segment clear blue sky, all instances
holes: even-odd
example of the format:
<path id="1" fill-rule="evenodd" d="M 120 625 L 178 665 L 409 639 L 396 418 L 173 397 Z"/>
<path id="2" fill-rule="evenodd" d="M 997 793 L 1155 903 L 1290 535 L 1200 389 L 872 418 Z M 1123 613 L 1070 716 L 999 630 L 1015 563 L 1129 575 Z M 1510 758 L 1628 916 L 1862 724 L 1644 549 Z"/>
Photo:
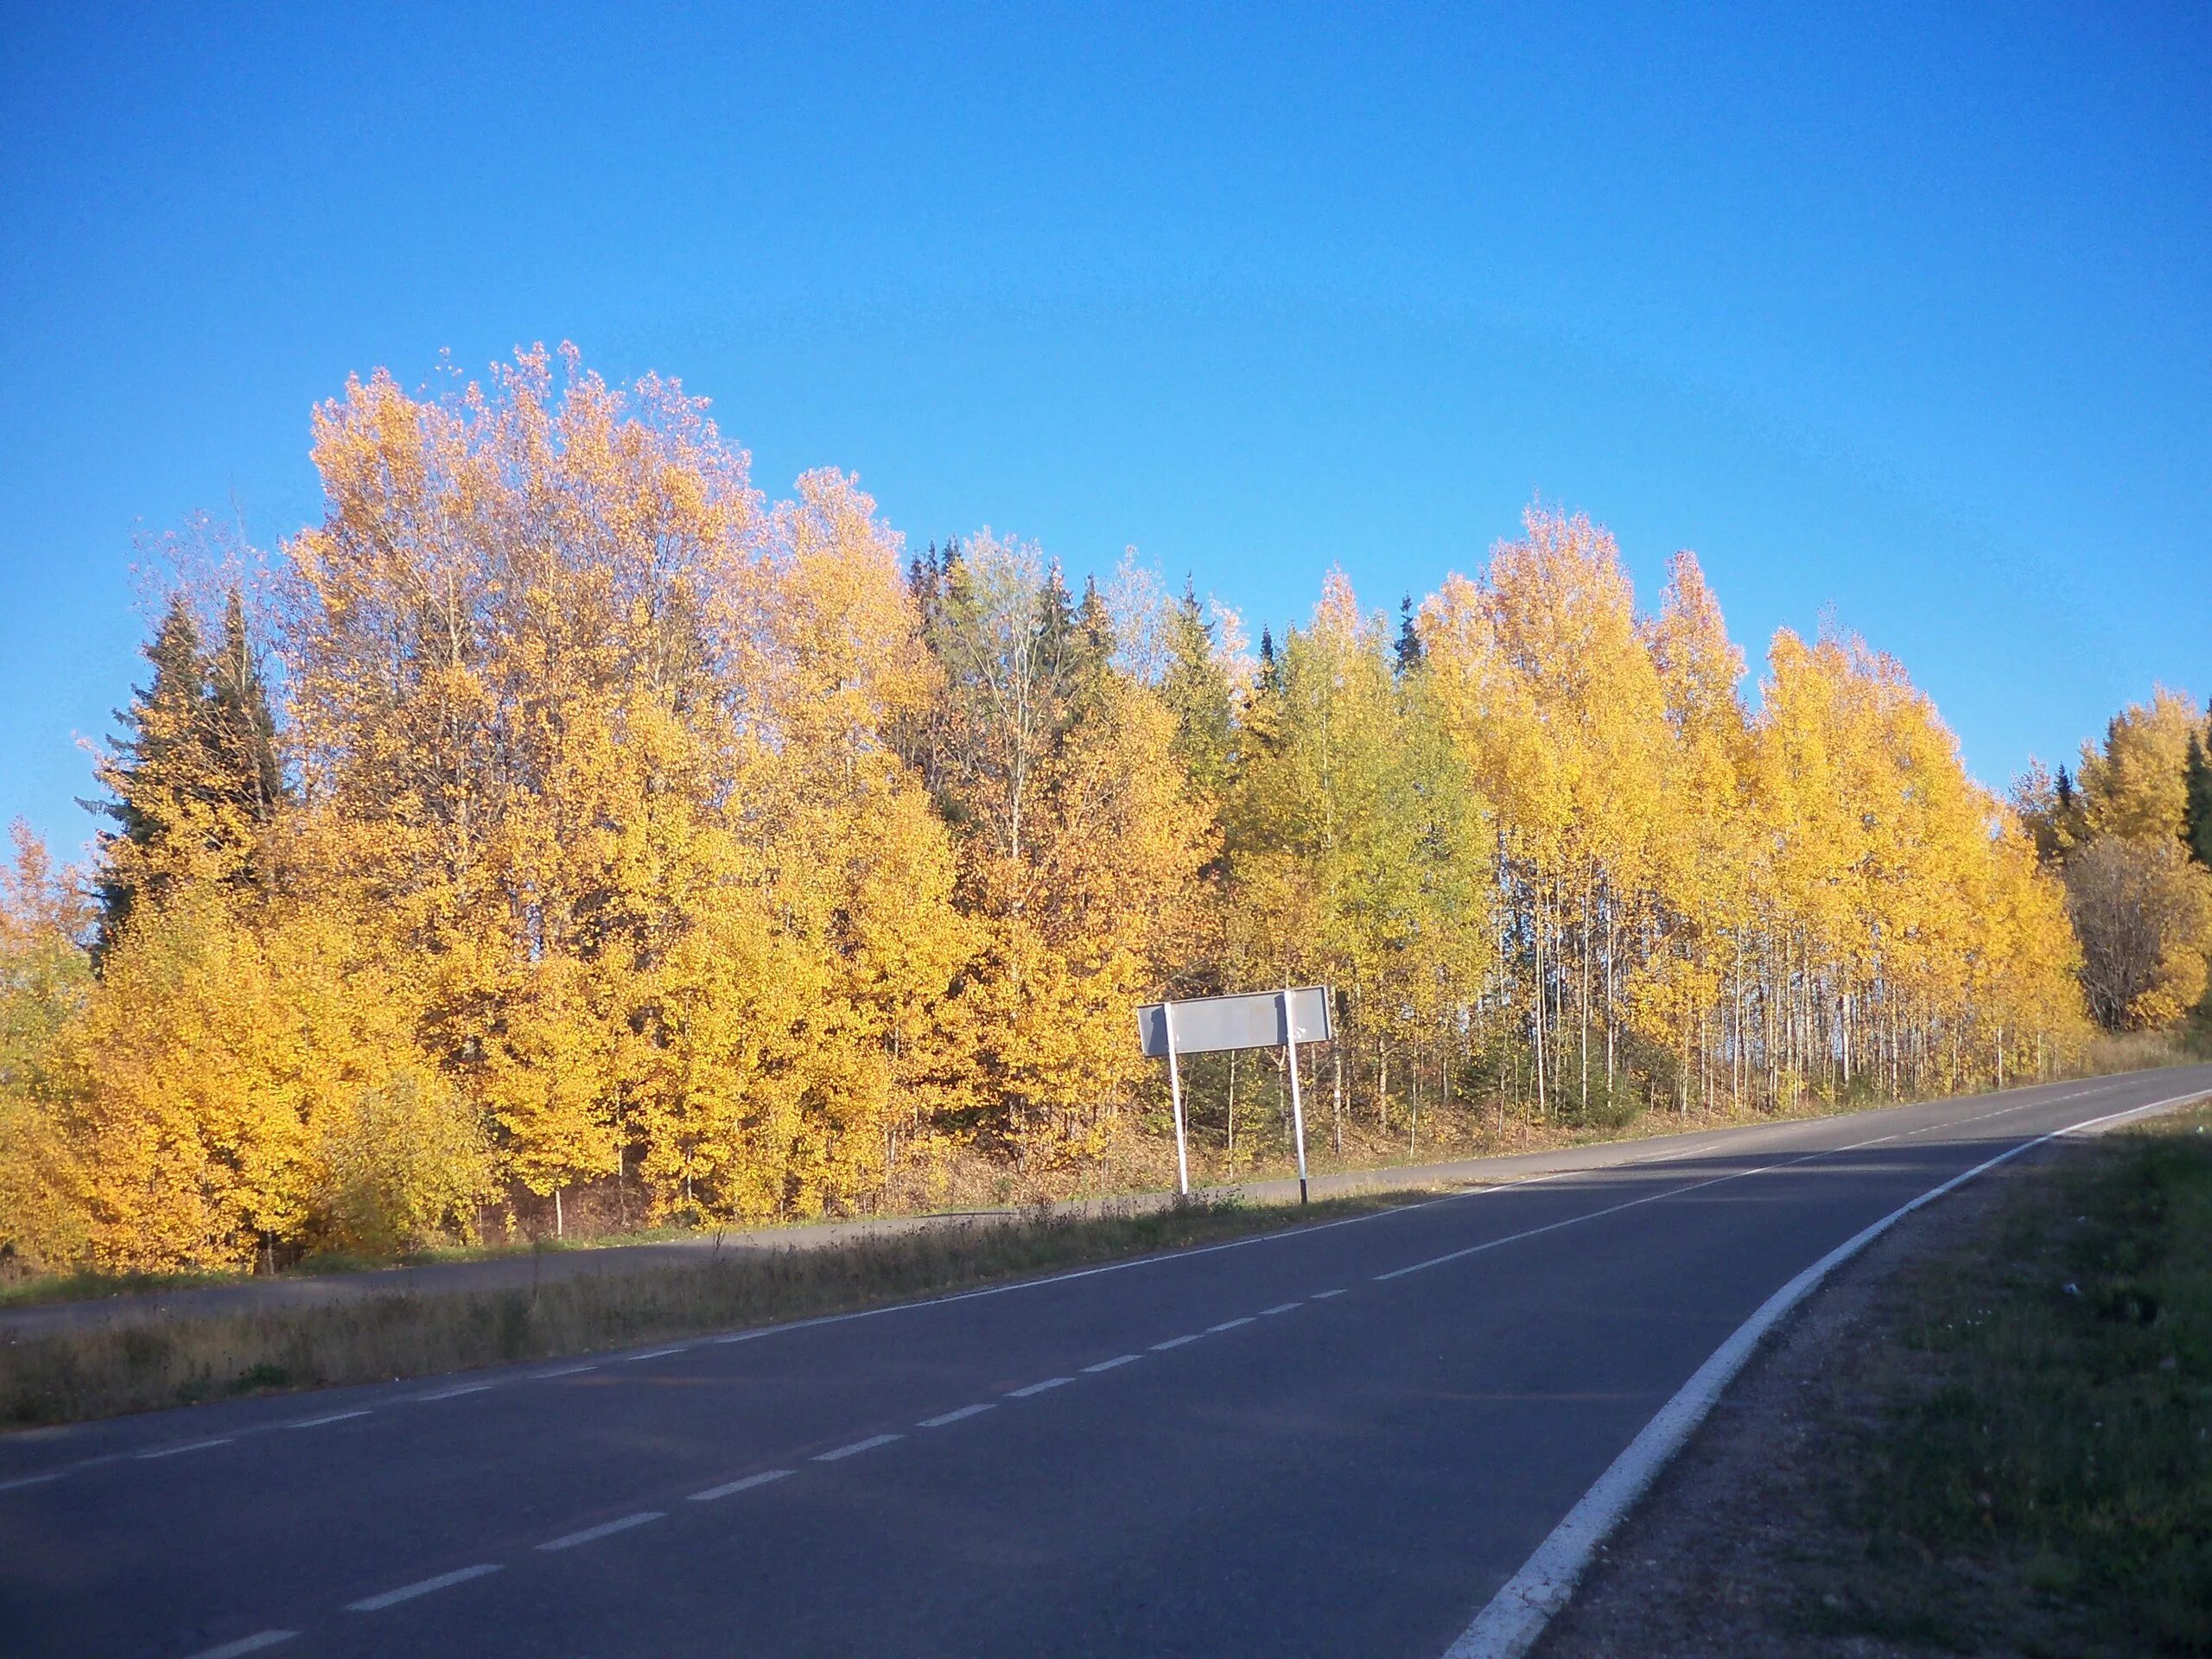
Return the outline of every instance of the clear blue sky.
<path id="1" fill-rule="evenodd" d="M 985 524 L 1035 537 L 1074 569 L 1111 565 L 1124 545 L 1274 624 L 1303 616 L 1332 562 L 1378 607 L 1478 565 L 1532 495 L 1587 510 L 1617 531 L 1648 601 L 1673 548 L 1697 550 L 1755 664 L 1772 628 L 1836 620 L 1903 658 L 1995 785 L 2035 749 L 2056 760 L 2155 680 L 2212 692 L 2212 26 L 2202 6 L 1971 8 L 1599 8 L 998 10 L 611 6 L 597 17 L 539 8 L 9 7 L 0 24 L 0 805 L 73 848 L 87 834 L 84 753 L 138 674 L 131 537 L 236 502 L 267 542 L 317 513 L 307 416 L 353 371 L 426 379 L 442 348 L 476 369 L 523 341 L 573 340 L 610 378 L 658 368 L 707 396 L 772 493 L 818 463 L 853 468 L 914 543 Z"/>

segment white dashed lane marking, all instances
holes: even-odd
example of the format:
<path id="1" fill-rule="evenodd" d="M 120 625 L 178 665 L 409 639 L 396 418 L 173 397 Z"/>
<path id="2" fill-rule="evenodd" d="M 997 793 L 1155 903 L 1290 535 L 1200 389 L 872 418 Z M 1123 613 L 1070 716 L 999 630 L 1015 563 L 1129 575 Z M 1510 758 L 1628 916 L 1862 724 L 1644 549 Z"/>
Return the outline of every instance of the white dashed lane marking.
<path id="1" fill-rule="evenodd" d="M 462 1568 L 346 1604 L 346 1611 L 375 1612 L 412 1599 L 502 1571 L 502 1565 L 487 1563 Z"/>
<path id="2" fill-rule="evenodd" d="M 1301 1304 L 1296 1301 L 1292 1301 L 1281 1304 L 1262 1310 L 1262 1317 L 1277 1315 L 1296 1309 Z"/>
<path id="3" fill-rule="evenodd" d="M 686 1351 L 683 1345 L 660 1348 L 620 1357 L 620 1363 L 634 1363 L 677 1354 Z"/>
<path id="4" fill-rule="evenodd" d="M 1342 1288 L 1332 1288 L 1314 1293 L 1310 1300 L 1325 1300 L 1345 1294 Z"/>
<path id="5" fill-rule="evenodd" d="M 149 1450 L 135 1454 L 139 1460 L 159 1459 L 232 1443 L 234 1437 L 219 1437 L 183 1443 Z"/>
<path id="6" fill-rule="evenodd" d="M 586 1373 L 598 1369 L 598 1361 L 563 1366 L 531 1374 L 531 1380 L 549 1380 Z"/>
<path id="7" fill-rule="evenodd" d="M 1135 1363 L 1141 1357 L 1129 1352 L 1104 1361 L 1081 1368 L 1087 1374 L 1103 1373 L 1128 1363 Z"/>
<path id="8" fill-rule="evenodd" d="M 1027 1398 L 1071 1382 L 1074 1379 L 1070 1376 L 1062 1376 L 1046 1379 L 1020 1389 L 1010 1390 L 1008 1398 Z"/>
<path id="9" fill-rule="evenodd" d="M 0 1491 L 3 1491 L 39 1485 L 57 1481 L 63 1478 L 63 1471 L 51 1471 L 0 1481 Z"/>
<path id="10" fill-rule="evenodd" d="M 195 1653 L 189 1659 L 243 1659 L 244 1656 L 253 1654 L 296 1638 L 300 1633 L 294 1630 L 271 1629 Z"/>
<path id="11" fill-rule="evenodd" d="M 459 1386 L 410 1397 L 413 1402 L 422 1403 L 442 1401 L 490 1390 L 495 1385 L 488 1382 Z"/>
<path id="12" fill-rule="evenodd" d="M 835 1462 L 887 1445 L 904 1437 L 897 1433 L 880 1433 L 815 1456 L 813 1461 Z"/>
<path id="13" fill-rule="evenodd" d="M 371 1414 L 367 1408 L 290 1421 L 279 1426 L 289 1429 L 301 1429 L 310 1428 L 363 1417 Z"/>
<path id="14" fill-rule="evenodd" d="M 1199 1339 L 1202 1333 L 1193 1333 L 1168 1339 L 1151 1345 L 1153 1352 L 1166 1351 Z"/>
<path id="15" fill-rule="evenodd" d="M 1208 1326 L 1207 1333 L 1217 1333 L 1236 1328 L 1254 1322 L 1253 1317 L 1249 1316 L 1232 1319 Z"/>
<path id="16" fill-rule="evenodd" d="M 537 1546 L 537 1551 L 548 1553 L 563 1551 L 594 1541 L 665 1518 L 665 1511 L 642 1511 L 561 1536 Z"/>
<path id="17" fill-rule="evenodd" d="M 788 1469 L 773 1469 L 690 1494 L 688 1501 L 696 1503 L 711 1502 L 788 1477 L 795 1471 Z"/>
<path id="18" fill-rule="evenodd" d="M 973 1404 L 942 1414 L 922 1421 L 918 1426 L 926 1428 L 940 1427 L 968 1419 L 994 1408 L 993 1404 L 986 1402 Z"/>

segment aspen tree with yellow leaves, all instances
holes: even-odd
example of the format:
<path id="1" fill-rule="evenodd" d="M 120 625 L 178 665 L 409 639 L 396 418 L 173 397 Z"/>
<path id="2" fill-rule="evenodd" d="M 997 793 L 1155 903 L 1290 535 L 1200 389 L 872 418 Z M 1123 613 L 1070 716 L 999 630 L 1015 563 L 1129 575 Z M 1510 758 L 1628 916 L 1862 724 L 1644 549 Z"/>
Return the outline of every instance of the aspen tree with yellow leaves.
<path id="1" fill-rule="evenodd" d="M 1423 612 L 1420 631 L 1447 722 L 1500 821 L 1500 875 L 1513 899 L 1512 950 L 1523 979 L 1535 1095 L 1540 1116 L 1568 1100 L 1579 1114 L 1592 1109 L 1593 1036 L 1598 1045 L 1599 1084 L 1609 1095 L 1617 1068 L 1624 946 L 1637 937 L 1656 854 L 1667 729 L 1660 676 L 1637 627 L 1631 589 L 1611 538 L 1587 519 L 1531 509 L 1522 540 L 1498 544 L 1484 585 L 1452 576 Z"/>
<path id="2" fill-rule="evenodd" d="M 1240 619 L 1126 556 L 1097 580 L 1070 575 L 1045 549 L 986 531 L 913 558 L 854 478 L 821 469 L 772 503 L 698 400 L 658 376 L 619 388 L 540 348 L 476 381 L 415 392 L 378 372 L 314 411 L 321 513 L 272 556 L 273 584 L 187 582 L 153 620 L 151 670 L 99 769 L 109 824 L 84 876 L 57 870 L 24 832 L 0 890 L 0 1258 L 42 1268 L 273 1267 L 316 1249 L 389 1254 L 483 1236 L 671 1221 L 715 1226 L 1150 1179 L 1166 1141 L 1160 1081 L 1136 1054 L 1130 1009 L 1150 997 L 1325 982 L 1338 992 L 1338 1040 L 1300 1052 L 1316 1155 L 1348 1163 L 1670 1114 L 1748 1113 L 2051 1076 L 2080 1055 L 2089 1008 L 2113 1027 L 2170 1024 L 2202 988 L 2212 878 L 2183 849 L 2204 723 L 2170 693 L 2123 715 L 2070 779 L 2031 780 L 2008 808 L 1967 778 L 1951 736 L 1898 664 L 1845 635 L 1776 636 L 1753 707 L 1719 603 L 1693 556 L 1678 555 L 1645 615 L 1614 538 L 1589 518 L 1537 505 L 1485 563 L 1388 621 L 1331 571 L 1308 617 L 1249 655 Z M 1186 1076 L 1204 1157 L 1236 1171 L 1281 1154 L 1288 1079 L 1263 1057 L 1207 1057 Z"/>
<path id="3" fill-rule="evenodd" d="M 77 873 L 54 866 L 45 847 L 20 819 L 11 826 L 12 856 L 0 869 L 0 1262 L 11 1259 L 35 1269 L 65 1267 L 84 1259 L 90 1243 L 81 1146 L 69 1135 L 60 1116 L 72 1082 L 62 1074 L 61 1039 L 81 1014 L 95 987 L 88 944 L 94 911 L 79 888 Z"/>
<path id="4" fill-rule="evenodd" d="M 2108 721 L 2103 742 L 2082 746 L 2076 786 L 2063 767 L 2055 779 L 2036 761 L 2014 783 L 2012 804 L 2040 858 L 2064 881 L 2068 909 L 2083 957 L 2081 976 L 2092 1015 L 2108 1032 L 2155 1032 L 2173 1028 L 2194 1012 L 2207 1009 L 2208 958 L 2212 958 L 2212 874 L 2196 851 L 2202 835 L 2206 743 L 2212 741 L 2212 724 L 2184 695 L 2160 686 L 2147 702 L 2132 704 Z"/>

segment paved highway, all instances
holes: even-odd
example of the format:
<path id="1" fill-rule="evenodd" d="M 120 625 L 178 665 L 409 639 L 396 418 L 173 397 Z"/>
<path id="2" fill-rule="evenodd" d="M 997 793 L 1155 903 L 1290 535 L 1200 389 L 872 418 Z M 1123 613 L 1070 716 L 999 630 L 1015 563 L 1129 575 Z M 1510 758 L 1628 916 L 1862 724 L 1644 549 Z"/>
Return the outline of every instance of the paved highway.
<path id="1" fill-rule="evenodd" d="M 859 1315 L 575 1361 L 207 1407 L 0 1440 L 0 1650 L 17 1656 L 407 1655 L 423 1656 L 1370 1655 L 1436 1659 L 1684 1380 L 1781 1284 L 1874 1219 L 2010 1146 L 2129 1108 L 2212 1088 L 2212 1066 L 2069 1084 L 1614 1150 L 1616 1162 L 1320 1226 Z"/>

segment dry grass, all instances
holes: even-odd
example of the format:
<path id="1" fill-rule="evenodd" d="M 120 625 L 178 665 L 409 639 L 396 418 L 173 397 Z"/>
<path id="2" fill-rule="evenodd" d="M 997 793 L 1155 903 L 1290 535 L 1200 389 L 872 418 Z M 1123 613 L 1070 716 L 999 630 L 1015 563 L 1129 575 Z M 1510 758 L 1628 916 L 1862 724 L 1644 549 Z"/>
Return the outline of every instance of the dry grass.
<path id="1" fill-rule="evenodd" d="M 2092 1039 L 2080 1070 L 2083 1076 L 2095 1077 L 2198 1063 L 2210 1056 L 2196 1051 L 2190 1040 L 2191 1032 L 2186 1027 L 2174 1032 L 2104 1033 Z"/>
<path id="2" fill-rule="evenodd" d="M 1412 1193 L 1324 1201 L 1306 1208 L 1200 1203 L 1084 1217 L 1042 1216 L 868 1238 L 836 1246 L 736 1253 L 670 1268 L 565 1278 L 534 1287 L 441 1294 L 395 1293 L 316 1306 L 86 1327 L 0 1345 L 0 1423 L 19 1427 L 90 1419 L 258 1392 L 358 1383 L 589 1351 L 885 1304 L 1096 1262 L 1128 1257 L 1383 1209 Z"/>

